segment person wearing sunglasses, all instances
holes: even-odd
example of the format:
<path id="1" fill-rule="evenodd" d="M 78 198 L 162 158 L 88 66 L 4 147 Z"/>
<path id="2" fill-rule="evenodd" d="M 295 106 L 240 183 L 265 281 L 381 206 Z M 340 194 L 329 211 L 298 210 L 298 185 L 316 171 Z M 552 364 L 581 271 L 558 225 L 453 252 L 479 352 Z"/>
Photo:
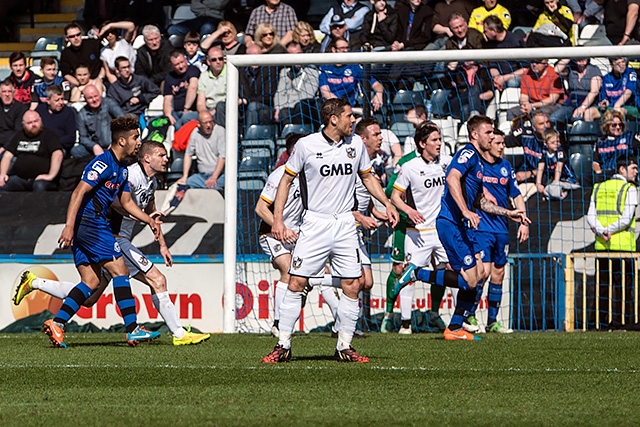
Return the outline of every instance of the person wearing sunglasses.
<path id="1" fill-rule="evenodd" d="M 261 48 L 262 53 L 266 54 L 271 53 L 287 53 L 285 48 L 280 43 L 280 39 L 274 27 L 270 23 L 263 22 L 257 26 L 254 34 L 255 38 L 254 42 Z"/>
<path id="2" fill-rule="evenodd" d="M 95 79 L 99 77 L 103 65 L 100 59 L 100 54 L 101 44 L 97 39 L 91 38 L 83 39 L 81 27 L 77 23 L 73 22 L 64 27 L 65 41 L 66 45 L 61 54 L 60 63 L 60 70 L 65 79 L 74 86 L 79 86 L 79 83 L 74 74 L 76 67 L 81 64 L 86 64 L 89 68 L 90 78 Z"/>
<path id="3" fill-rule="evenodd" d="M 637 156 L 639 152 L 640 142 L 634 132 L 626 130 L 624 114 L 621 111 L 609 109 L 604 113 L 600 124 L 603 135 L 596 143 L 594 150 L 593 162 L 592 166 L 598 182 L 609 178 L 616 173 L 616 159 L 622 155 Z"/>
<path id="4" fill-rule="evenodd" d="M 199 77 L 196 105 L 199 113 L 207 111 L 211 113 L 215 123 L 224 126 L 226 118 L 225 110 L 226 106 L 226 94 L 227 90 L 226 81 L 226 72 L 225 57 L 220 46 L 214 46 L 208 49 L 206 57 L 207 70 L 202 72 Z"/>

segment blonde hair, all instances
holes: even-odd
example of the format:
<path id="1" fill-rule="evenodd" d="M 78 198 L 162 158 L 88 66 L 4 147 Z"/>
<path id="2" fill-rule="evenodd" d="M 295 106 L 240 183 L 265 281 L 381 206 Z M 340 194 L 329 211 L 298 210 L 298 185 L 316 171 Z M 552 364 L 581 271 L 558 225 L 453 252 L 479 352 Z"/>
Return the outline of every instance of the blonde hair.
<path id="1" fill-rule="evenodd" d="M 261 49 L 266 50 L 271 48 L 277 44 L 279 44 L 280 40 L 274 27 L 270 23 L 264 22 L 257 25 L 254 34 L 254 43 L 258 45 Z M 264 45 L 262 41 L 262 37 L 264 33 L 270 31 L 274 33 L 273 40 L 273 44 L 267 48 Z"/>
<path id="2" fill-rule="evenodd" d="M 554 138 L 559 138 L 560 135 L 559 132 L 558 132 L 554 130 L 546 130 L 544 133 L 544 140 L 546 144 L 550 139 Z"/>
<path id="3" fill-rule="evenodd" d="M 604 135 L 608 135 L 610 131 L 610 128 L 614 118 L 618 118 L 622 124 L 622 131 L 624 131 L 626 126 L 625 115 L 619 111 L 612 109 L 607 109 L 603 114 L 600 123 L 600 127 Z"/>
<path id="4" fill-rule="evenodd" d="M 309 33 L 310 37 L 310 42 L 312 45 L 315 40 L 315 35 L 313 27 L 307 22 L 303 21 L 299 21 L 295 26 L 292 33 L 292 40 L 300 44 L 300 40 L 301 34 L 305 31 Z"/>
<path id="5" fill-rule="evenodd" d="M 222 21 L 218 24 L 217 29 L 218 31 L 222 26 L 226 26 L 230 27 L 231 30 L 234 35 L 234 37 L 237 36 L 237 30 L 234 24 L 229 21 Z"/>

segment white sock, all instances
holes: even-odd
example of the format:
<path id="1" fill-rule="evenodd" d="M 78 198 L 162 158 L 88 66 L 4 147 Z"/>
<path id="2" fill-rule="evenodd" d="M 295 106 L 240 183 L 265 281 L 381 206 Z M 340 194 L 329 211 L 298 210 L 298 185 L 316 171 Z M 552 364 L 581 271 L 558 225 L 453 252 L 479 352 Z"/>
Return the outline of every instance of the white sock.
<path id="1" fill-rule="evenodd" d="M 415 285 L 412 284 L 403 288 L 400 292 L 400 300 L 401 320 L 411 320 L 412 305 L 415 293 Z"/>
<path id="2" fill-rule="evenodd" d="M 358 299 L 352 299 L 342 294 L 338 308 L 338 317 L 340 324 L 337 347 L 337 350 L 341 351 L 349 348 L 356 328 L 356 324 L 358 319 L 359 307 Z"/>
<path id="3" fill-rule="evenodd" d="M 175 306 L 172 302 L 167 291 L 158 293 L 152 295 L 152 301 L 156 309 L 162 317 L 173 335 L 177 338 L 182 338 L 186 331 L 182 326 L 177 313 Z"/>
<path id="4" fill-rule="evenodd" d="M 291 337 L 296 323 L 299 318 L 302 305 L 302 292 L 294 292 L 288 289 L 285 293 L 283 300 L 280 307 L 279 331 L 280 329 L 278 344 L 287 349 L 291 348 Z"/>
<path id="5" fill-rule="evenodd" d="M 321 277 L 319 278 L 309 278 L 308 281 L 309 285 L 313 287 L 315 287 L 323 284 L 323 280 L 325 280 Z"/>
<path id="6" fill-rule="evenodd" d="M 325 274 L 323 280 L 322 284 L 326 286 L 331 286 L 337 288 L 341 288 L 341 279 L 338 277 L 334 277 L 330 274 Z"/>
<path id="7" fill-rule="evenodd" d="M 65 299 L 68 295 L 71 290 L 78 284 L 64 281 L 57 281 L 39 278 L 35 278 L 32 283 L 32 287 L 60 299 Z"/>
<path id="8" fill-rule="evenodd" d="M 274 300 L 274 320 L 279 320 L 280 316 L 280 310 L 283 299 L 288 287 L 288 283 L 283 282 L 281 281 L 277 281 L 276 288 Z"/>
<path id="9" fill-rule="evenodd" d="M 333 317 L 335 321 L 333 328 L 334 332 L 339 331 L 339 322 L 337 314 L 340 298 L 337 296 L 335 287 L 330 286 L 322 285 L 319 286 L 319 290 L 324 300 L 329 307 Z"/>

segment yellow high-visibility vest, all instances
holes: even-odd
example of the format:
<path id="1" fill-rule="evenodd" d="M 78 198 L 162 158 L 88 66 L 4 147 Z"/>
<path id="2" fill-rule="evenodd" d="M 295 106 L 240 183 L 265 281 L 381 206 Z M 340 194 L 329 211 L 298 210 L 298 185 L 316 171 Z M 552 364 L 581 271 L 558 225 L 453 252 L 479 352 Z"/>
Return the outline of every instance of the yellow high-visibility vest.
<path id="1" fill-rule="evenodd" d="M 621 179 L 610 179 L 597 185 L 594 189 L 594 198 L 597 217 L 600 223 L 605 227 L 619 220 L 624 210 L 627 193 L 630 187 L 634 187 L 633 184 Z M 613 234 L 608 242 L 601 237 L 596 235 L 595 250 L 621 251 L 636 252 L 635 225 L 635 213 L 632 221 L 627 227 Z M 631 189 L 635 192 L 635 187 Z"/>

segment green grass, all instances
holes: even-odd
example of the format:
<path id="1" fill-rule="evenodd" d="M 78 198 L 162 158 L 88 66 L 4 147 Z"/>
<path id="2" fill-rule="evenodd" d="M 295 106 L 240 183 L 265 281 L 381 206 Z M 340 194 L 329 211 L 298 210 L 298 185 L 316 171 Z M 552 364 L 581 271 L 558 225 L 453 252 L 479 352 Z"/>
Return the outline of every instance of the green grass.
<path id="1" fill-rule="evenodd" d="M 219 426 L 307 426 L 324 425 L 377 427 L 419 425 L 501 426 L 546 425 L 638 425 L 640 417 L 637 401 L 640 392 L 640 334 L 631 333 L 522 333 L 505 336 L 491 335 L 478 342 L 446 342 L 437 334 L 404 336 L 373 334 L 354 343 L 359 352 L 372 358 L 369 364 L 341 364 L 332 360 L 335 342 L 327 334 L 295 335 L 292 363 L 264 366 L 258 362 L 275 344 L 274 338 L 256 335 L 218 335 L 200 346 L 173 347 L 167 335 L 156 342 L 130 348 L 123 342 L 123 334 L 67 334 L 68 349 L 52 349 L 43 334 L 0 335 L 0 426 L 114 426 L 135 425 L 170 426 L 196 425 Z"/>

